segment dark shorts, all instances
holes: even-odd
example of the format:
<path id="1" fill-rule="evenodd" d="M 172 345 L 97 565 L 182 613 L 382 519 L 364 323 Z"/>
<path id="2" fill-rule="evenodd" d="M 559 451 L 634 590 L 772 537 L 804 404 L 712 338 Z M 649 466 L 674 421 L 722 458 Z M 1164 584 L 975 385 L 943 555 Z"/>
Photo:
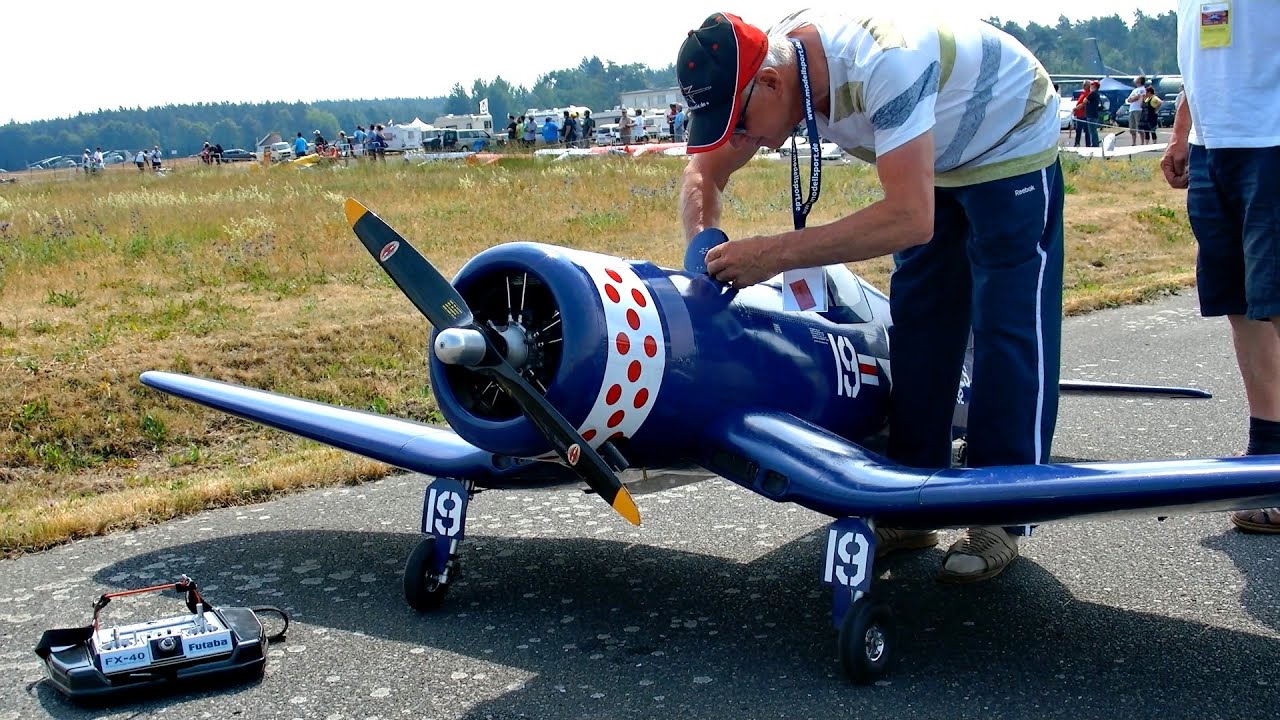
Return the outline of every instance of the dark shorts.
<path id="1" fill-rule="evenodd" d="M 1205 316 L 1244 315 L 1256 320 L 1266 320 L 1280 315 L 1280 175 L 1276 171 L 1280 158 L 1280 147 L 1212 149 L 1192 145 L 1190 151 L 1190 182 L 1187 202 L 1190 224 L 1199 246 L 1197 261 L 1197 282 L 1201 313 Z"/>

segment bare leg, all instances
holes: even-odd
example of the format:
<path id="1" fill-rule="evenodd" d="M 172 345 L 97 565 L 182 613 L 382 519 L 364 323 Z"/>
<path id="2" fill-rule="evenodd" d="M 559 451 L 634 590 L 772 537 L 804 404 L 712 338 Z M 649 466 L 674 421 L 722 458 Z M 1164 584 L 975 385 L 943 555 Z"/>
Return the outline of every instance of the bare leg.
<path id="1" fill-rule="evenodd" d="M 1229 316 L 1237 360 L 1245 389 L 1250 416 L 1271 421 L 1280 421 L 1280 318 L 1272 318 L 1271 322 L 1251 320 L 1241 315 Z"/>

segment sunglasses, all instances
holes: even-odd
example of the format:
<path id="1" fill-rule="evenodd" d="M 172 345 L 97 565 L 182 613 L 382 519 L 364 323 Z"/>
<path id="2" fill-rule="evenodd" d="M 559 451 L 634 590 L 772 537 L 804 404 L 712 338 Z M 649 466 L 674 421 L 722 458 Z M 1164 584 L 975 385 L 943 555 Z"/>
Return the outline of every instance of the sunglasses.
<path id="1" fill-rule="evenodd" d="M 754 91 L 755 84 L 753 82 L 748 92 L 740 113 L 738 121 L 733 130 L 734 135 L 746 136 L 747 132 L 745 125 L 745 117 L 747 109 Z"/>

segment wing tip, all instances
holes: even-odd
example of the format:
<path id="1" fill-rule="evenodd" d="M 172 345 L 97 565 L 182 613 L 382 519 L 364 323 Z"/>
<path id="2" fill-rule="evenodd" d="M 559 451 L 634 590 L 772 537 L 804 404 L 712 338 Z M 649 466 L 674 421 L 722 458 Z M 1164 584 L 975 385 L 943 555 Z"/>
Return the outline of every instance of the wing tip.
<path id="1" fill-rule="evenodd" d="M 354 226 L 369 210 L 359 202 L 349 197 L 344 204 L 344 209 L 347 220 L 350 226 Z"/>

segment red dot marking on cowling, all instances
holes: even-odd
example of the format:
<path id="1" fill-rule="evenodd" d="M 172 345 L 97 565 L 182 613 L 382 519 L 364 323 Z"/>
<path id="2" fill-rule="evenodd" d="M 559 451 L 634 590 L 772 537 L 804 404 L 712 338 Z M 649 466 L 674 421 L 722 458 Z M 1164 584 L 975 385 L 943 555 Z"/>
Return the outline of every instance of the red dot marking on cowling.
<path id="1" fill-rule="evenodd" d="M 645 388 L 641 388 L 636 394 L 634 398 L 633 404 L 636 409 L 640 409 L 647 403 L 649 396 L 649 391 Z"/>
<path id="2" fill-rule="evenodd" d="M 646 336 L 643 341 L 644 351 L 648 357 L 655 357 L 657 353 L 657 344 L 655 338 L 652 336 Z"/>
<path id="3" fill-rule="evenodd" d="M 619 332 L 616 339 L 616 347 L 619 354 L 625 355 L 629 352 L 631 344 L 627 335 L 623 332 Z"/>
<path id="4" fill-rule="evenodd" d="M 627 375 L 630 382 L 636 382 L 639 380 L 641 373 L 641 363 L 637 360 L 631 362 L 628 368 Z"/>
<path id="5" fill-rule="evenodd" d="M 619 283 L 623 282 L 622 276 L 616 271 L 612 269 L 606 269 L 606 274 L 615 282 Z"/>
<path id="6" fill-rule="evenodd" d="M 625 434 L 621 431 L 618 431 L 613 433 L 613 434 L 609 436 L 608 441 L 612 441 L 620 439 L 625 438 Z"/>
<path id="7" fill-rule="evenodd" d="M 616 404 L 620 398 L 623 390 L 619 384 L 614 384 L 608 389 L 606 396 L 606 402 L 610 405 Z"/>
<path id="8" fill-rule="evenodd" d="M 633 299 L 638 306 L 642 308 L 647 307 L 647 301 L 639 288 L 633 288 L 631 293 Z"/>
<path id="9" fill-rule="evenodd" d="M 618 426 L 623 420 L 626 413 L 622 410 L 618 410 L 607 420 L 607 425 L 610 429 Z"/>
<path id="10" fill-rule="evenodd" d="M 583 439 L 588 442 L 592 440 L 596 436 L 597 432 L 595 429 L 587 429 L 582 435 Z"/>
<path id="11" fill-rule="evenodd" d="M 626 314 L 628 325 L 634 330 L 640 330 L 640 318 L 635 309 L 628 309 Z"/>
<path id="12" fill-rule="evenodd" d="M 605 292 L 609 299 L 615 304 L 620 302 L 621 298 L 619 291 L 614 285 L 608 284 L 605 287 Z"/>

